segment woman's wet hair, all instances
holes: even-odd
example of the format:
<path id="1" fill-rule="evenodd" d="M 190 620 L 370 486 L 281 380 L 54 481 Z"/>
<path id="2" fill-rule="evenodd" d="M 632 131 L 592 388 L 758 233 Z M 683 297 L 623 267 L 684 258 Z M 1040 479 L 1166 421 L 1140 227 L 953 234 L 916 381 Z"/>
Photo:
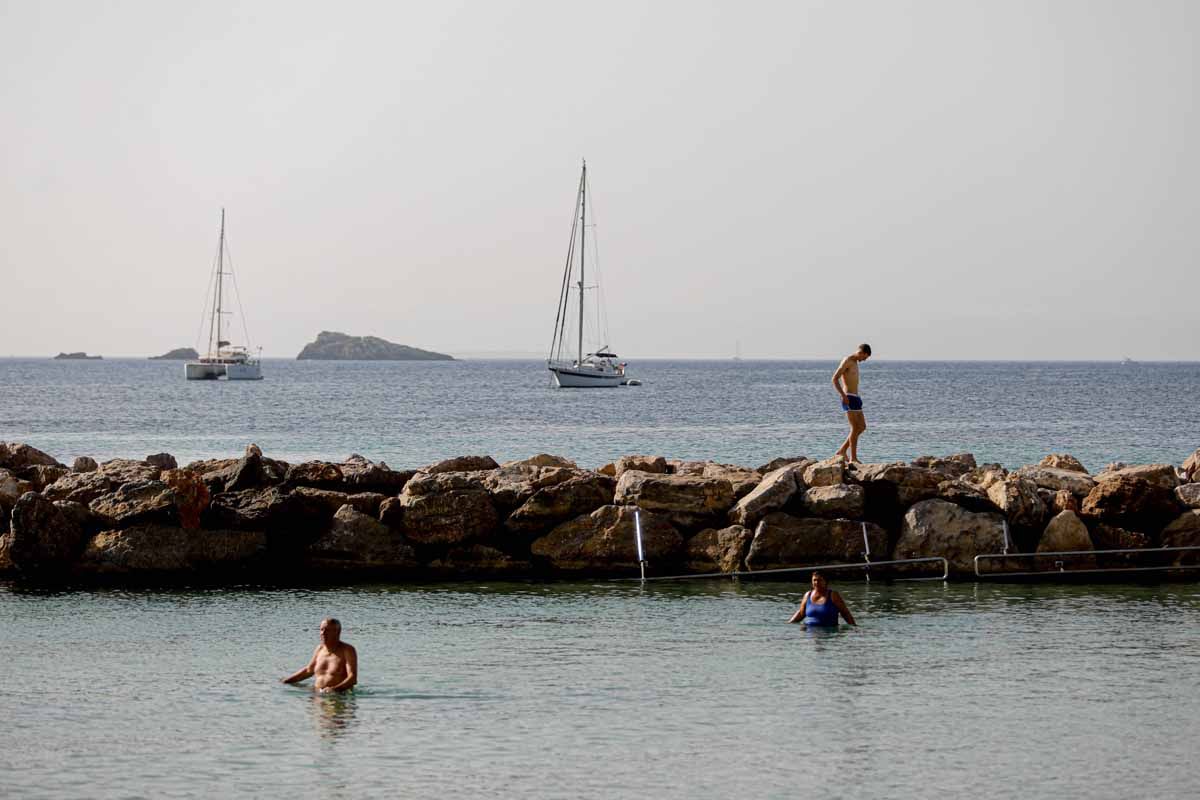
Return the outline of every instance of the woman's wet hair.
<path id="1" fill-rule="evenodd" d="M 819 570 L 814 570 L 811 574 L 810 579 L 819 577 L 823 580 L 828 584 L 829 581 L 827 576 Z"/>

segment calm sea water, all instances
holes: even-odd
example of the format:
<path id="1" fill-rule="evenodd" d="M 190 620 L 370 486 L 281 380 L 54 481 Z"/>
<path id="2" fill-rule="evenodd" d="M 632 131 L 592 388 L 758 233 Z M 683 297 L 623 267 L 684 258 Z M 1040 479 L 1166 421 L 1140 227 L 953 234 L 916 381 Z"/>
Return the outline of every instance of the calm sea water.
<path id="1" fill-rule="evenodd" d="M 829 456 L 845 434 L 845 419 L 829 381 L 835 362 L 729 361 L 651 361 L 634 363 L 631 372 L 645 385 L 608 390 L 556 390 L 540 361 L 484 360 L 453 362 L 326 362 L 267 360 L 262 382 L 185 382 L 182 363 L 139 360 L 70 361 L 0 359 L 0 440 L 24 440 L 68 462 L 77 455 L 138 457 L 165 450 L 183 460 L 237 455 L 253 440 L 269 455 L 287 460 L 338 459 L 355 452 L 397 467 L 414 467 L 457 454 L 490 454 L 502 461 L 548 451 L 593 467 L 627 453 L 642 453 L 758 465 L 780 455 Z M 870 362 L 862 368 L 868 430 L 859 449 L 864 460 L 910 459 L 918 455 L 971 451 L 980 459 L 1018 467 L 1051 452 L 1071 452 L 1094 471 L 1113 461 L 1179 463 L 1200 445 L 1200 364 Z"/>
<path id="2" fill-rule="evenodd" d="M 862 627 L 815 634 L 785 623 L 800 595 L 799 584 L 718 582 L 641 586 L 629 583 L 477 584 L 313 590 L 75 591 L 35 592 L 0 583 L 0 637 L 5 650 L 0 735 L 0 794 L 9 797 L 627 797 L 1032 798 L 1195 797 L 1200 784 L 1194 765 L 1200 730 L 1200 599 L 1194 586 L 1041 586 L 841 583 L 840 587 Z M 332 613 L 343 619 L 346 639 L 359 648 L 363 683 L 350 697 L 323 697 L 276 681 L 305 662 L 315 645 L 318 619 Z"/>

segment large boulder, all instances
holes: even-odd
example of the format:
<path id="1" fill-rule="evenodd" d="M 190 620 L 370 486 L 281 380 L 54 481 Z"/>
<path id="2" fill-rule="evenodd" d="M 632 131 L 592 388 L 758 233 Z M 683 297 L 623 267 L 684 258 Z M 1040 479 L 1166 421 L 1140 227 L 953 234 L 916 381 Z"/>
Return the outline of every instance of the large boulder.
<path id="1" fill-rule="evenodd" d="M 14 471 L 27 467 L 36 465 L 53 466 L 62 466 L 57 460 L 45 453 L 24 443 L 10 442 L 0 442 L 0 467 Z"/>
<path id="2" fill-rule="evenodd" d="M 1169 464 L 1151 464 L 1124 467 L 1117 469 L 1106 470 L 1096 476 L 1096 481 L 1112 481 L 1124 478 L 1135 478 L 1143 480 L 1156 487 L 1169 491 L 1174 490 L 1180 483 L 1179 477 L 1174 466 Z"/>
<path id="3" fill-rule="evenodd" d="M 635 509 L 629 506 L 607 505 L 592 512 L 561 524 L 546 535 L 533 542 L 531 548 L 533 555 L 546 560 L 554 569 L 562 571 L 608 573 L 638 569 L 637 548 L 635 534 Z M 653 564 L 676 561 L 682 548 L 683 538 L 664 515 L 644 511 L 640 516 L 644 557 Z"/>
<path id="4" fill-rule="evenodd" d="M 562 468 L 574 470 L 579 468 L 577 463 L 564 457 L 550 454 L 540 453 L 525 459 L 508 462 L 500 466 L 537 467 L 541 468 L 550 467 Z"/>
<path id="5" fill-rule="evenodd" d="M 855 519 L 863 517 L 865 510 L 865 492 L 862 486 L 857 485 L 837 484 L 838 485 L 812 487 L 805 490 L 802 496 L 802 505 L 807 514 L 818 517 Z"/>
<path id="6" fill-rule="evenodd" d="M 434 473 L 418 472 L 407 482 L 402 493 L 411 496 L 417 496 L 437 494 L 453 491 L 489 491 L 488 480 L 489 474 L 481 471 L 471 472 L 450 472 Z"/>
<path id="7" fill-rule="evenodd" d="M 307 548 L 308 561 L 314 566 L 359 567 L 381 567 L 409 569 L 417 566 L 416 553 L 400 533 L 347 504 L 338 509 L 328 530 Z"/>
<path id="8" fill-rule="evenodd" d="M 1038 466 L 1077 472 L 1087 475 L 1088 471 L 1080 461 L 1073 456 L 1066 454 L 1051 454 L 1046 456 L 1039 462 Z"/>
<path id="9" fill-rule="evenodd" d="M 984 554 L 1001 553 L 1004 547 L 1004 519 L 999 513 L 973 513 L 951 503 L 936 498 L 915 504 L 905 513 L 900 536 L 893 550 L 894 560 L 938 556 L 947 558 L 952 575 L 974 575 L 974 556 Z"/>
<path id="10" fill-rule="evenodd" d="M 735 572 L 743 569 L 745 557 L 754 538 L 754 532 L 740 525 L 734 525 L 721 529 L 705 529 L 687 541 L 684 556 L 686 569 L 691 572 L 705 573 L 710 572 Z"/>
<path id="11" fill-rule="evenodd" d="M 403 510 L 403 530 L 409 541 L 420 546 L 451 545 L 486 539 L 492 536 L 499 527 L 499 518 L 489 492 L 480 488 L 451 489 L 430 493 L 423 492 L 430 487 L 427 482 L 415 487 L 419 474 L 398 497 Z M 430 477 L 437 478 L 463 473 L 441 473 Z M 423 490 L 418 494 L 413 492 L 414 487 Z"/>
<path id="12" fill-rule="evenodd" d="M 1200 510 L 1190 509 L 1171 522 L 1161 533 L 1161 542 L 1163 547 L 1200 547 Z M 1195 564 L 1200 562 L 1200 551 L 1180 552 L 1173 561 L 1177 564 Z"/>
<path id="13" fill-rule="evenodd" d="M 764 476 L 781 468 L 787 466 L 801 462 L 815 463 L 815 461 L 802 456 L 797 456 L 793 457 L 782 457 L 776 458 L 757 468 L 757 472 Z"/>
<path id="14" fill-rule="evenodd" d="M 613 476 L 619 479 L 626 471 L 634 471 L 658 474 L 667 474 L 669 469 L 666 459 L 661 456 L 627 455 L 621 457 L 615 462 Z"/>
<path id="15" fill-rule="evenodd" d="M 123 483 L 113 491 L 95 498 L 88 504 L 92 511 L 109 522 L 109 527 L 128 527 L 136 525 L 157 524 L 171 525 L 180 523 L 175 493 L 166 483 L 156 480 Z"/>
<path id="16" fill-rule="evenodd" d="M 87 504 L 101 495 L 109 493 L 116 488 L 116 484 L 105 474 L 97 471 L 88 472 L 72 472 L 62 477 L 42 490 L 43 496 L 51 500 L 67 500 Z"/>
<path id="17" fill-rule="evenodd" d="M 1032 482 L 1038 487 L 1055 491 L 1066 490 L 1081 498 L 1086 496 L 1095 486 L 1095 481 L 1086 474 L 1078 471 L 1049 467 L 1036 466 L 1028 466 L 1018 469 L 1015 474 Z"/>
<path id="18" fill-rule="evenodd" d="M 929 469 L 942 475 L 944 480 L 953 480 L 961 477 L 977 467 L 977 461 L 972 453 L 961 453 L 943 457 L 922 456 L 913 460 L 911 465 L 922 468 Z"/>
<path id="19" fill-rule="evenodd" d="M 755 470 L 735 465 L 711 463 L 705 463 L 700 473 L 702 477 L 728 480 L 733 488 L 733 496 L 735 500 L 745 496 L 757 487 L 763 476 Z"/>
<path id="20" fill-rule="evenodd" d="M 174 500 L 180 524 L 184 529 L 195 530 L 201 528 L 201 516 L 208 507 L 210 500 L 210 494 L 206 485 L 198 474 L 187 470 L 167 469 L 161 474 L 161 480 L 170 488 L 174 495 Z"/>
<path id="21" fill-rule="evenodd" d="M 360 456 L 353 456 L 340 466 L 346 488 L 353 492 L 372 492 L 392 496 L 398 495 L 410 479 L 416 474 L 414 470 L 392 470 L 385 462 L 374 463 Z"/>
<path id="22" fill-rule="evenodd" d="M 511 532 L 526 536 L 539 534 L 547 531 L 561 523 L 613 503 L 614 487 L 612 478 L 596 473 L 585 473 L 564 482 L 552 484 L 540 489 L 512 513 L 505 522 L 505 527 Z"/>
<path id="23" fill-rule="evenodd" d="M 748 527 L 753 527 L 766 515 L 772 512 L 782 510 L 798 491 L 797 472 L 803 470 L 808 462 L 802 459 L 798 462 L 788 463 L 766 474 L 752 491 L 738 500 L 727 516 L 732 524 Z"/>
<path id="24" fill-rule="evenodd" d="M 290 465 L 286 473 L 285 481 L 289 486 L 298 487 L 302 486 L 321 489 L 337 490 L 342 488 L 344 482 L 342 470 L 339 465 L 320 461 L 310 461 L 301 463 Z"/>
<path id="25" fill-rule="evenodd" d="M 1045 505 L 1037 491 L 1037 486 L 1031 480 L 1015 475 L 1010 475 L 1003 480 L 992 484 L 987 490 L 988 497 L 1012 525 L 1025 528 L 1040 528 L 1045 517 Z"/>
<path id="26" fill-rule="evenodd" d="M 203 517 L 203 523 L 206 528 L 267 531 L 284 531 L 303 521 L 300 512 L 290 496 L 276 487 L 264 489 L 253 489 L 219 494 L 211 498 L 209 506 Z"/>
<path id="27" fill-rule="evenodd" d="M 34 465 L 20 469 L 18 474 L 33 486 L 34 491 L 41 491 L 47 486 L 55 482 L 64 476 L 70 474 L 70 470 L 66 466 Z"/>
<path id="28" fill-rule="evenodd" d="M 928 468 L 896 462 L 877 464 L 852 464 L 847 477 L 864 488 L 867 512 L 872 518 L 881 519 L 897 518 L 904 509 L 920 501 L 937 497 L 939 486 L 946 479 L 942 473 Z"/>
<path id="29" fill-rule="evenodd" d="M 72 467 L 72 471 L 80 473 L 92 472 L 98 469 L 98 463 L 91 456 L 79 456 L 74 459 Z"/>
<path id="30" fill-rule="evenodd" d="M 69 566 L 79 555 L 86 539 L 86 529 L 79 515 L 33 492 L 29 492 L 19 498 L 12 510 L 10 531 L 0 536 L 0 562 L 6 562 L 18 571 L 33 573 L 61 570 Z"/>
<path id="31" fill-rule="evenodd" d="M 1073 511 L 1062 511 L 1048 523 L 1037 546 L 1037 552 L 1090 550 L 1094 549 L 1093 543 L 1087 528 L 1083 521 Z"/>
<path id="32" fill-rule="evenodd" d="M 178 463 L 174 456 L 168 453 L 160 453 L 149 455 L 144 459 L 145 463 L 159 468 L 164 471 L 169 470 L 174 470 L 178 468 Z"/>
<path id="33" fill-rule="evenodd" d="M 887 537 L 884 529 L 874 524 L 841 519 L 800 518 L 781 512 L 766 515 L 758 525 L 744 562 L 750 571 L 818 565 L 829 562 L 840 563 L 863 562 L 869 541 L 872 557 L 877 560 L 886 560 Z"/>
<path id="34" fill-rule="evenodd" d="M 837 456 L 828 459 L 810 464 L 805 468 L 802 476 L 804 484 L 808 487 L 827 486 L 835 485 L 845 482 L 846 462 Z"/>
<path id="35" fill-rule="evenodd" d="M 961 478 L 953 480 L 944 481 L 938 485 L 937 497 L 960 506 L 968 511 L 978 513 L 999 511 L 985 491 Z"/>
<path id="36" fill-rule="evenodd" d="M 161 573 L 193 573 L 243 568 L 256 562 L 266 549 L 266 536 L 262 532 L 246 531 L 189 531 L 178 527 L 148 524 L 119 530 L 102 531 L 87 543 L 79 563 L 82 571 L 100 574 Z"/>
<path id="37" fill-rule="evenodd" d="M 490 470 L 496 469 L 500 465 L 490 456 L 474 456 L 468 455 L 443 460 L 423 468 L 419 471 L 431 475 L 448 472 L 468 472 Z"/>
<path id="38" fill-rule="evenodd" d="M 1175 489 L 1175 495 L 1179 503 L 1184 506 L 1190 508 L 1200 508 L 1200 482 L 1181 485 Z"/>
<path id="39" fill-rule="evenodd" d="M 99 464 L 98 471 L 106 476 L 116 485 L 128 483 L 138 483 L 157 480 L 162 472 L 161 468 L 144 462 L 130 459 L 112 459 Z"/>
<path id="40" fill-rule="evenodd" d="M 490 493 L 497 508 L 507 512 L 523 504 L 541 489 L 561 483 L 582 475 L 597 474 L 561 467 L 544 467 L 521 464 L 509 464 L 483 474 L 482 484 Z M 600 476 L 605 481 L 611 485 L 611 478 Z"/>
<path id="41" fill-rule="evenodd" d="M 1182 469 L 1188 482 L 1200 482 L 1200 449 L 1196 449 L 1182 464 Z"/>
<path id="42" fill-rule="evenodd" d="M 0 469 L 0 511 L 6 516 L 22 495 L 35 490 L 31 483 L 19 477 L 11 471 L 6 469 Z"/>
<path id="43" fill-rule="evenodd" d="M 1085 497 L 1081 506 L 1081 516 L 1132 530 L 1157 531 L 1178 514 L 1180 507 L 1172 489 L 1131 475 L 1099 478 L 1095 488 Z"/>
<path id="44" fill-rule="evenodd" d="M 527 560 L 518 558 L 490 546 L 480 544 L 457 545 L 448 548 L 445 554 L 426 565 L 425 570 L 431 574 L 443 577 L 508 578 L 528 576 L 533 570 L 531 563 Z"/>
<path id="45" fill-rule="evenodd" d="M 675 526 L 685 528 L 697 526 L 724 516 L 733 504 L 733 490 L 729 480 L 699 476 L 659 474 L 630 470 L 622 473 L 617 482 L 614 494 L 614 504 L 638 507 L 642 509 L 665 514 Z"/>
<path id="46" fill-rule="evenodd" d="M 1090 537 L 1096 549 L 1105 550 L 1130 549 L 1144 549 L 1152 546 L 1151 538 L 1145 533 L 1127 530 L 1119 527 L 1098 522 L 1093 522 L 1090 526 Z"/>

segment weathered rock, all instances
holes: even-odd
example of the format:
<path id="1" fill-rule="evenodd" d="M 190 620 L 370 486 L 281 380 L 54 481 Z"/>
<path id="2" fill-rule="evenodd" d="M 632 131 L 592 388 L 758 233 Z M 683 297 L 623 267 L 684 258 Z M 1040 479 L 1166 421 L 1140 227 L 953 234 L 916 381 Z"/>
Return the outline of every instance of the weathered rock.
<path id="1" fill-rule="evenodd" d="M 98 469 L 98 463 L 92 458 L 88 456 L 80 456 L 75 458 L 72 467 L 72 471 L 79 473 L 83 473 L 92 472 Z"/>
<path id="2" fill-rule="evenodd" d="M 754 490 L 762 479 L 762 475 L 756 471 L 742 466 L 711 463 L 706 463 L 700 473 L 702 477 L 728 480 L 732 486 L 734 500 L 740 499 Z"/>
<path id="3" fill-rule="evenodd" d="M 511 466 L 536 467 L 546 468 L 547 467 L 554 467 L 574 470 L 578 469 L 578 465 L 573 461 L 564 457 L 549 454 L 541 453 L 522 460 L 507 462 L 502 466 L 506 467 Z"/>
<path id="4" fill-rule="evenodd" d="M 729 480 L 694 476 L 684 476 L 652 473 L 632 470 L 622 472 L 616 484 L 613 502 L 618 505 L 634 506 L 666 515 L 673 525 L 684 528 L 696 526 L 724 516 L 733 504 L 733 490 Z"/>
<path id="5" fill-rule="evenodd" d="M 944 457 L 922 456 L 913 460 L 911 465 L 922 468 L 929 469 L 940 474 L 944 480 L 952 480 L 963 476 L 978 466 L 974 454 L 966 453 L 961 453 Z"/>
<path id="6" fill-rule="evenodd" d="M 145 463 L 155 466 L 164 471 L 178 469 L 178 463 L 173 455 L 166 452 L 149 455 L 144 459 Z"/>
<path id="7" fill-rule="evenodd" d="M 938 498 L 956 504 L 968 511 L 976 513 L 995 512 L 999 510 L 985 492 L 976 486 L 962 479 L 942 481 L 938 486 Z"/>
<path id="8" fill-rule="evenodd" d="M 603 573 L 636 570 L 638 565 L 635 529 L 634 509 L 628 506 L 609 505 L 561 524 L 547 535 L 532 542 L 531 551 L 535 556 L 545 559 L 557 570 L 575 572 L 586 571 Z M 664 516 L 650 511 L 640 514 L 644 556 L 652 564 L 674 561 L 679 555 L 683 544 L 683 538 Z"/>
<path id="9" fill-rule="evenodd" d="M 407 483 L 402 494 L 413 496 L 442 493 L 452 491 L 488 491 L 487 476 L 484 472 L 452 472 L 432 474 L 421 472 L 416 473 Z"/>
<path id="10" fill-rule="evenodd" d="M 461 456 L 443 460 L 423 468 L 419 471 L 431 475 L 449 472 L 470 472 L 496 469 L 500 465 L 490 456 Z"/>
<path id="11" fill-rule="evenodd" d="M 263 467 L 261 451 L 256 452 L 256 445 L 252 451 L 248 446 L 248 453 L 234 465 L 220 472 L 220 478 L 223 478 L 223 492 L 238 492 L 261 487 L 267 483 Z"/>
<path id="12" fill-rule="evenodd" d="M 970 483 L 986 493 L 991 486 L 998 482 L 1002 482 L 1008 475 L 1008 470 L 997 464 L 984 464 L 962 476 L 962 480 Z"/>
<path id="13" fill-rule="evenodd" d="M 381 522 L 398 531 L 403 531 L 403 524 L 404 506 L 399 497 L 391 497 L 384 500 L 380 506 L 378 517 Z"/>
<path id="14" fill-rule="evenodd" d="M 897 462 L 881 464 L 853 464 L 848 472 L 849 479 L 862 485 L 866 493 L 866 507 L 877 519 L 896 515 L 912 504 L 938 496 L 939 486 L 945 479 L 942 473 L 929 469 Z"/>
<path id="15" fill-rule="evenodd" d="M 10 529 L 0 537 L 0 562 L 7 562 L 12 568 L 22 572 L 35 573 L 60 570 L 70 565 L 78 557 L 86 538 L 86 529 L 78 515 L 33 492 L 29 492 L 19 498 L 12 510 Z"/>
<path id="16" fill-rule="evenodd" d="M 190 462 L 184 468 L 201 476 L 213 495 L 227 490 L 227 483 L 231 474 L 241 461 L 241 459 L 210 459 Z"/>
<path id="17" fill-rule="evenodd" d="M 285 531 L 302 520 L 302 514 L 288 496 L 275 486 L 262 490 L 253 489 L 219 494 L 211 498 L 210 504 L 202 520 L 205 528 L 268 531 Z M 329 519 L 323 519 L 319 527 L 324 527 Z"/>
<path id="18" fill-rule="evenodd" d="M 291 486 L 336 490 L 343 486 L 343 474 L 341 468 L 335 464 L 319 461 L 309 461 L 289 466 L 284 482 Z"/>
<path id="19" fill-rule="evenodd" d="M 512 513 L 505 522 L 505 527 L 511 532 L 523 535 L 538 534 L 549 530 L 562 522 L 587 514 L 603 506 L 613 503 L 614 487 L 613 478 L 595 473 L 583 473 L 564 482 L 541 488 Z"/>
<path id="20" fill-rule="evenodd" d="M 307 554 L 310 561 L 319 566 L 383 567 L 409 569 L 417 567 L 417 558 L 414 550 L 397 531 L 349 505 L 343 505 L 334 515 L 330 529 L 308 547 Z"/>
<path id="21" fill-rule="evenodd" d="M 74 503 L 88 504 L 103 494 L 108 494 L 116 487 L 111 479 L 102 473 L 71 473 L 61 477 L 42 490 L 42 497 L 52 500 L 70 500 Z"/>
<path id="22" fill-rule="evenodd" d="M 19 472 L 20 477 L 27 481 L 33 486 L 33 490 L 39 492 L 62 477 L 71 474 L 69 469 L 63 466 L 35 465 L 23 468 Z"/>
<path id="23" fill-rule="evenodd" d="M 1200 482 L 1181 485 L 1175 489 L 1175 494 L 1177 499 L 1181 505 L 1191 508 L 1200 508 Z"/>
<path id="24" fill-rule="evenodd" d="M 31 483 L 18 477 L 8 469 L 0 469 L 0 511 L 7 513 L 24 493 L 36 490 Z"/>
<path id="25" fill-rule="evenodd" d="M 1058 551 L 1092 550 L 1093 543 L 1086 526 L 1080 518 L 1072 511 L 1062 511 L 1049 522 L 1037 546 L 1037 552 Z"/>
<path id="26" fill-rule="evenodd" d="M 1190 482 L 1200 482 L 1200 449 L 1198 449 L 1188 457 L 1183 463 L 1182 467 L 1186 480 Z"/>
<path id="27" fill-rule="evenodd" d="M 822 461 L 816 462 L 807 466 L 803 473 L 803 480 L 806 487 L 830 486 L 843 483 L 845 479 L 845 463 L 842 459 L 835 457 Z"/>
<path id="28" fill-rule="evenodd" d="M 972 513 L 954 504 L 938 499 L 932 499 L 915 504 L 905 513 L 900 537 L 893 550 L 893 559 L 903 559 L 939 556 L 947 558 L 952 573 L 960 575 L 974 575 L 974 556 L 1002 552 L 1004 546 L 1003 517 L 997 513 Z"/>
<path id="29" fill-rule="evenodd" d="M 1026 466 L 1017 470 L 1015 474 L 1032 482 L 1038 487 L 1055 491 L 1066 490 L 1081 498 L 1086 496 L 1095 486 L 1095 481 L 1084 473 L 1071 470 L 1038 466 Z"/>
<path id="30" fill-rule="evenodd" d="M 0 442 L 0 468 L 15 471 L 26 467 L 40 465 L 49 466 L 62 466 L 57 460 L 45 453 L 24 443 L 8 442 Z"/>
<path id="31" fill-rule="evenodd" d="M 417 473 L 413 470 L 392 470 L 384 463 L 376 464 L 361 458 L 361 460 L 348 461 L 340 466 L 346 487 L 356 492 L 375 492 L 390 496 L 398 495 L 410 479 Z"/>
<path id="32" fill-rule="evenodd" d="M 1174 490 L 1180 483 L 1175 467 L 1169 464 L 1152 464 L 1125 467 L 1120 469 L 1108 470 L 1096 476 L 1096 481 L 1111 481 L 1129 477 L 1141 479 L 1154 486 L 1170 491 Z"/>
<path id="33" fill-rule="evenodd" d="M 1039 466 L 1072 471 L 1085 474 L 1089 472 L 1080 461 L 1074 457 L 1068 454 L 1051 454 L 1046 456 L 1039 462 Z"/>
<path id="34" fill-rule="evenodd" d="M 837 484 L 832 486 L 820 486 L 809 488 L 804 491 L 802 501 L 805 512 L 816 517 L 856 519 L 863 516 L 865 509 L 865 492 L 862 486 L 858 485 Z"/>
<path id="35" fill-rule="evenodd" d="M 83 571 L 104 574 L 155 573 L 186 573 L 190 575 L 199 572 L 240 568 L 253 563 L 266 549 L 266 534 L 253 531 L 189 531 L 174 526 L 140 525 L 126 529 L 103 531 L 92 538 L 87 544 L 79 563 Z"/>
<path id="36" fill-rule="evenodd" d="M 757 468 L 757 470 L 762 476 L 786 466 L 806 461 L 810 463 L 816 462 L 803 456 L 797 456 L 795 457 L 784 457 L 776 458 L 769 462 Z"/>
<path id="37" fill-rule="evenodd" d="M 1083 516 L 1133 530 L 1157 531 L 1178 514 L 1180 508 L 1172 490 L 1129 475 L 1119 475 L 1098 480 L 1096 487 L 1086 496 L 1081 506 L 1081 512 Z"/>
<path id="38" fill-rule="evenodd" d="M 618 459 L 614 466 L 614 476 L 619 479 L 626 471 L 634 471 L 657 474 L 667 474 L 669 469 L 665 458 L 661 456 L 627 455 Z"/>
<path id="39" fill-rule="evenodd" d="M 523 465 L 507 465 L 483 474 L 482 484 L 490 493 L 497 508 L 507 512 L 523 504 L 541 489 L 561 483 L 581 475 L 596 474 L 567 468 Z M 611 479 L 606 476 L 600 476 L 611 485 Z"/>
<path id="40" fill-rule="evenodd" d="M 374 517 L 378 516 L 382 504 L 385 500 L 392 499 L 386 495 L 375 492 L 357 492 L 347 496 L 347 504 L 359 511 Z"/>
<path id="41" fill-rule="evenodd" d="M 615 462 L 610 462 L 599 467 L 596 471 L 607 476 L 615 478 L 617 473 L 616 470 L 616 466 Z"/>
<path id="42" fill-rule="evenodd" d="M 99 464 L 98 471 L 108 477 L 114 484 L 137 483 L 158 480 L 163 469 L 145 462 L 128 459 L 112 459 Z"/>
<path id="43" fill-rule="evenodd" d="M 1002 481 L 993 484 L 987 489 L 988 496 L 1012 525 L 1030 528 L 1041 527 L 1046 512 L 1046 508 L 1037 492 L 1037 487 L 1031 480 L 1015 475 L 1010 475 Z"/>
<path id="44" fill-rule="evenodd" d="M 384 496 L 373 493 L 362 493 L 351 495 L 341 492 L 310 487 L 297 487 L 288 494 L 294 512 L 321 521 L 329 521 L 342 505 L 350 505 L 358 511 L 371 516 L 377 515 Z"/>
<path id="45" fill-rule="evenodd" d="M 1047 514 L 1052 517 L 1064 511 L 1079 512 L 1081 507 L 1081 498 L 1069 491 L 1064 489 L 1056 491 L 1038 488 L 1038 492 L 1047 510 Z"/>
<path id="46" fill-rule="evenodd" d="M 765 516 L 758 525 L 744 562 L 750 571 L 815 565 L 825 562 L 862 562 L 865 550 L 863 532 L 865 524 L 870 550 L 876 559 L 884 559 L 887 546 L 886 531 L 877 525 L 842 519 L 799 518 L 782 512 L 776 512 Z"/>
<path id="47" fill-rule="evenodd" d="M 244 450 L 244 457 L 254 457 L 261 458 L 263 457 L 263 453 L 260 447 L 255 443 L 249 443 Z"/>
<path id="48" fill-rule="evenodd" d="M 698 461 L 684 461 L 676 459 L 667 459 L 668 474 L 685 475 L 703 475 L 705 467 L 712 462 Z"/>
<path id="49" fill-rule="evenodd" d="M 1144 549 L 1153 546 L 1150 537 L 1144 533 L 1133 531 L 1102 523 L 1093 523 L 1090 528 L 1090 535 L 1096 549 L 1106 550 L 1123 549 Z"/>
<path id="50" fill-rule="evenodd" d="M 728 516 L 730 523 L 753 528 L 766 514 L 783 509 L 798 491 L 797 472 L 803 470 L 807 465 L 805 460 L 787 464 L 767 474 L 752 491 L 740 499 L 730 511 Z"/>
<path id="51" fill-rule="evenodd" d="M 489 493 L 481 489 L 458 489 L 428 494 L 414 494 L 410 492 L 414 478 L 399 497 L 403 509 L 403 530 L 410 542 L 419 545 L 451 545 L 490 538 L 499 527 L 499 518 Z"/>
<path id="52" fill-rule="evenodd" d="M 1200 510 L 1190 509 L 1171 522 L 1161 533 L 1161 543 L 1163 547 L 1200 547 Z M 1196 564 L 1200 559 L 1200 551 L 1178 553 L 1174 559 L 1174 564 Z"/>
<path id="53" fill-rule="evenodd" d="M 456 577 L 466 576 L 495 578 L 500 577 L 512 577 L 529 575 L 533 569 L 529 561 L 516 558 L 498 549 L 480 544 L 451 546 L 443 556 L 430 562 L 426 567 L 432 574 Z"/>
<path id="54" fill-rule="evenodd" d="M 1126 463 L 1118 461 L 1119 462 L 1112 462 L 1106 465 L 1096 476 L 1097 479 L 1106 473 L 1114 472 L 1125 469 L 1132 466 Z"/>
<path id="55" fill-rule="evenodd" d="M 210 500 L 210 493 L 199 475 L 187 470 L 169 469 L 162 472 L 161 479 L 174 493 L 174 500 L 180 524 L 184 529 L 195 530 L 201 528 L 201 516 L 208 507 Z"/>
<path id="56" fill-rule="evenodd" d="M 136 525 L 158 524 L 171 525 L 180 522 L 174 491 L 166 484 L 157 480 L 137 482 L 123 483 L 113 491 L 96 498 L 89 503 L 91 510 L 110 522 L 111 527 L 128 527 Z"/>
<path id="57" fill-rule="evenodd" d="M 754 532 L 740 525 L 733 525 L 722 529 L 705 529 L 686 542 L 684 557 L 686 570 L 693 572 L 735 572 L 743 569 L 745 557 L 754 538 Z"/>

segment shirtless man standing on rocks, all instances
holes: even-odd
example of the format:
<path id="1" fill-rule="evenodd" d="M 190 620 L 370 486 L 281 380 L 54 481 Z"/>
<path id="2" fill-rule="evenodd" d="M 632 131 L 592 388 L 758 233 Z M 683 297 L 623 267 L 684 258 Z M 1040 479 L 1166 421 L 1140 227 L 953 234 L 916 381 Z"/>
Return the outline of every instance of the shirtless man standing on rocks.
<path id="1" fill-rule="evenodd" d="M 842 410 L 846 412 L 851 431 L 836 453 L 836 457 L 845 460 L 848 453 L 850 462 L 858 462 L 857 443 L 859 436 L 867 429 L 862 400 L 858 393 L 859 389 L 859 364 L 870 357 L 872 351 L 869 344 L 864 343 L 859 346 L 856 352 L 844 358 L 833 375 L 832 382 L 841 398 Z"/>
<path id="2" fill-rule="evenodd" d="M 358 676 L 357 655 L 355 648 L 340 639 L 341 624 L 336 618 L 327 618 L 320 623 L 321 644 L 317 647 L 309 663 L 291 676 L 283 678 L 282 682 L 288 684 L 297 683 L 315 675 L 314 689 L 323 693 L 344 691 L 352 688 L 356 685 Z"/>

